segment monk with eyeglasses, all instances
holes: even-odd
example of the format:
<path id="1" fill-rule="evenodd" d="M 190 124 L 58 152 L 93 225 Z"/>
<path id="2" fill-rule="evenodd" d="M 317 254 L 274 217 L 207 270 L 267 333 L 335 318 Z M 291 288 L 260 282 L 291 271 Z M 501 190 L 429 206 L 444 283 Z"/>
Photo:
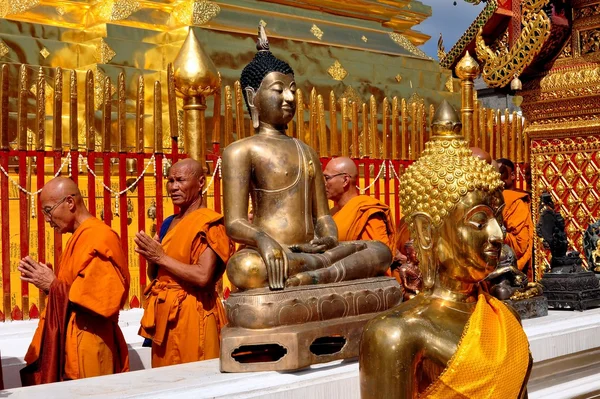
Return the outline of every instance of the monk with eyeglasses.
<path id="1" fill-rule="evenodd" d="M 112 374 L 129 370 L 128 350 L 122 333 L 118 325 L 118 315 L 128 296 L 130 280 L 126 258 L 117 233 L 101 221 L 91 215 L 84 204 L 82 196 L 76 184 L 68 178 L 58 177 L 47 182 L 40 195 L 43 217 L 50 226 L 62 234 L 71 233 L 55 273 L 49 264 L 40 263 L 28 256 L 21 260 L 18 267 L 22 280 L 32 284 L 47 294 L 46 308 L 40 317 L 39 324 L 25 358 L 27 365 L 21 372 L 21 379 L 24 386 Z"/>
<path id="2" fill-rule="evenodd" d="M 336 224 L 340 241 L 371 240 L 380 241 L 390 248 L 392 255 L 396 253 L 395 227 L 392 215 L 388 206 L 374 198 L 367 195 L 360 195 L 357 187 L 358 177 L 358 169 L 353 160 L 347 157 L 337 157 L 328 162 L 323 173 L 327 198 L 333 202 L 334 206 L 330 211 Z"/>

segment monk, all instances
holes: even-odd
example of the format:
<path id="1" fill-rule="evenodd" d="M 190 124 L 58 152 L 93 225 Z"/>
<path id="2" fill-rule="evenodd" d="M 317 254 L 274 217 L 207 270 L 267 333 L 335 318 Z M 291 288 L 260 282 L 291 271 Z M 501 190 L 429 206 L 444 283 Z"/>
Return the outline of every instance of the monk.
<path id="1" fill-rule="evenodd" d="M 180 212 L 166 219 L 161 227 L 160 235 L 153 239 L 142 231 L 136 234 L 135 241 L 137 246 L 135 250 L 149 262 L 148 275 L 153 281 L 145 290 L 146 304 L 139 335 L 152 339 L 152 368 L 215 358 L 219 356 L 220 346 L 220 331 L 226 322 L 224 310 L 216 291 L 216 284 L 224 272 L 226 263 L 234 251 L 234 246 L 225 233 L 223 216 L 207 208 L 204 203 L 202 192 L 205 185 L 205 174 L 202 165 L 193 159 L 184 159 L 173 165 L 168 172 L 167 191 L 174 204 L 180 208 Z"/>
<path id="2" fill-rule="evenodd" d="M 353 160 L 347 157 L 338 157 L 329 161 L 323 173 L 327 198 L 335 203 L 331 213 L 338 230 L 338 240 L 343 241 L 368 240 L 380 241 L 390 248 L 393 254 L 396 254 L 395 228 L 393 219 L 389 207 L 376 199 L 366 195 L 360 195 L 357 186 L 358 170 Z"/>
<path id="3" fill-rule="evenodd" d="M 21 260 L 18 267 L 22 280 L 32 284 L 47 293 L 47 305 L 40 318 L 39 324 L 25 358 L 27 365 L 21 372 L 23 386 L 97 376 L 129 371 L 128 349 L 118 323 L 118 314 L 128 297 L 130 278 L 125 255 L 116 232 L 88 212 L 77 185 L 69 178 L 59 177 L 47 182 L 40 196 L 42 211 L 45 221 L 58 232 L 73 234 L 66 243 L 56 276 L 49 265 L 40 263 L 28 256 Z"/>
<path id="4" fill-rule="evenodd" d="M 517 259 L 517 268 L 527 274 L 528 278 L 533 281 L 532 267 L 531 266 L 533 245 L 534 229 L 532 219 L 529 193 L 519 190 L 515 186 L 515 166 L 513 162 L 504 158 L 497 160 L 504 185 L 503 195 L 505 203 L 503 213 L 504 225 L 506 229 L 505 243 L 512 248 L 516 255 Z"/>

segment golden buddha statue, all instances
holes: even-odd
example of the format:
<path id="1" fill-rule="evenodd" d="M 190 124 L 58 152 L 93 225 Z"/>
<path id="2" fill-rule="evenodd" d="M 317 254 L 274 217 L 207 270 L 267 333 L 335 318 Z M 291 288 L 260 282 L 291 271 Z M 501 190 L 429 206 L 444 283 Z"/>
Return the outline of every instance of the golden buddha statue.
<path id="1" fill-rule="evenodd" d="M 492 391 L 497 398 L 524 397 L 531 363 L 528 341 L 517 314 L 501 302 L 480 290 L 478 284 L 496 268 L 502 247 L 503 233 L 501 228 L 503 200 L 500 176 L 493 167 L 475 156 L 461 135 L 461 124 L 455 110 L 445 100 L 436 112 L 432 126 L 432 136 L 420 158 L 409 167 L 401 179 L 400 199 L 418 255 L 423 275 L 423 290 L 411 300 L 377 316 L 368 323 L 363 332 L 360 350 L 360 381 L 362 398 L 487 398 Z"/>
<path id="2" fill-rule="evenodd" d="M 287 136 L 285 130 L 295 113 L 295 97 L 296 85 L 291 67 L 271 54 L 263 26 L 259 30 L 258 53 L 244 69 L 240 81 L 255 130 L 255 135 L 234 142 L 225 149 L 222 162 L 225 227 L 229 237 L 244 246 L 228 260 L 226 271 L 230 281 L 237 288 L 224 303 L 229 324 L 222 330 L 221 370 L 230 372 L 272 370 L 295 370 L 312 364 L 358 356 L 360 337 L 364 325 L 375 313 L 387 310 L 401 302 L 402 292 L 395 279 L 383 276 L 392 263 L 392 254 L 385 244 L 375 241 L 338 242 L 336 225 L 329 212 L 320 160 L 316 152 L 300 140 Z M 251 200 L 252 222 L 248 220 L 249 196 Z"/>
<path id="3" fill-rule="evenodd" d="M 286 135 L 286 127 L 295 115 L 295 95 L 296 87 L 293 71 L 287 63 L 276 58 L 270 51 L 264 28 L 260 26 L 256 57 L 244 68 L 240 80 L 255 130 L 253 136 L 235 142 L 224 149 L 222 165 L 226 233 L 235 241 L 246 246 L 232 257 L 227 266 L 227 277 L 239 290 L 266 287 L 276 291 L 288 286 L 330 283 L 383 275 L 390 265 L 392 258 L 389 249 L 377 241 L 338 244 L 336 224 L 330 215 L 319 157 L 314 150 L 299 140 Z M 249 195 L 252 200 L 253 222 L 248 221 Z"/>

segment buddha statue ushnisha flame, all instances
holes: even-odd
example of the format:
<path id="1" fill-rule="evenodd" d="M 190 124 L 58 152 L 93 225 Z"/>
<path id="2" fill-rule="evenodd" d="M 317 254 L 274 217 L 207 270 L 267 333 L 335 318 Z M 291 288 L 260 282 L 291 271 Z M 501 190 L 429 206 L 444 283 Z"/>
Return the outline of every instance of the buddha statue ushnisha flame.
<path id="1" fill-rule="evenodd" d="M 233 142 L 224 150 L 222 166 L 226 233 L 235 241 L 246 246 L 231 258 L 227 265 L 227 274 L 231 282 L 241 291 L 268 287 L 272 290 L 280 290 L 291 286 L 334 283 L 383 275 L 391 263 L 391 253 L 383 243 L 373 241 L 338 243 L 336 226 L 329 212 L 320 160 L 315 150 L 299 140 L 286 135 L 287 126 L 294 116 L 296 107 L 295 98 L 296 85 L 292 68 L 285 62 L 276 58 L 270 51 L 264 28 L 260 25 L 257 53 L 252 61 L 243 69 L 240 81 L 246 102 L 251 114 L 255 135 Z M 248 221 L 249 195 L 252 201 L 253 222 Z"/>
<path id="2" fill-rule="evenodd" d="M 407 218 L 423 275 L 423 291 L 412 299 L 374 318 L 364 329 L 360 351 L 361 398 L 488 398 L 493 391 L 493 397 L 504 398 L 524 397 L 531 364 L 528 341 L 517 314 L 501 302 L 480 290 L 478 284 L 497 267 L 503 243 L 502 220 L 502 182 L 498 173 L 491 165 L 473 156 L 468 144 L 461 135 L 461 124 L 455 111 L 445 100 L 438 109 L 432 124 L 433 135 L 421 156 L 401 178 L 401 206 Z"/>

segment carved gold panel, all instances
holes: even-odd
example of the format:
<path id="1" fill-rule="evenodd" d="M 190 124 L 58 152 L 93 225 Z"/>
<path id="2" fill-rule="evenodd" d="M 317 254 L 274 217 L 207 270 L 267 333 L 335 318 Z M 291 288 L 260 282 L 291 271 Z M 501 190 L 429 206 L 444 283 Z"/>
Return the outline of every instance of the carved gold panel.
<path id="1" fill-rule="evenodd" d="M 570 250 L 576 250 L 583 254 L 582 241 L 583 233 L 589 224 L 600 218 L 600 181 L 599 177 L 600 169 L 600 137 L 593 135 L 570 138 L 540 139 L 532 141 L 531 149 L 532 155 L 533 218 L 536 226 L 539 219 L 538 207 L 541 193 L 546 190 L 551 193 L 557 208 L 564 217 Z M 550 261 L 550 255 L 543 247 L 540 239 L 535 236 L 535 255 L 536 277 Z"/>

